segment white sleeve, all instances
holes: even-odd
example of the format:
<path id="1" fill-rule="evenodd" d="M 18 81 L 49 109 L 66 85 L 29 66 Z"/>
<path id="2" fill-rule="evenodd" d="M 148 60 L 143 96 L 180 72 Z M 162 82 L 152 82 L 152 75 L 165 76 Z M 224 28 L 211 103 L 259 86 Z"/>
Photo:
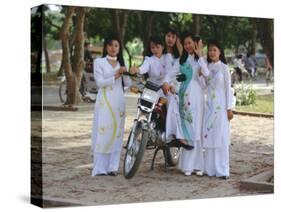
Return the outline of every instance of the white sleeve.
<path id="1" fill-rule="evenodd" d="M 96 81 L 97 86 L 100 88 L 112 85 L 115 83 L 115 76 L 110 77 L 108 78 L 104 78 L 102 66 L 101 61 L 99 58 L 94 61 L 93 71 L 94 73 L 94 77 Z"/>
<path id="2" fill-rule="evenodd" d="M 148 72 L 150 68 L 150 64 L 149 57 L 145 57 L 145 59 L 143 63 L 139 68 L 139 72 L 140 74 L 144 74 Z"/>
<path id="3" fill-rule="evenodd" d="M 225 86 L 226 102 L 226 109 L 229 110 L 233 108 L 233 103 L 232 105 L 234 95 L 233 94 L 231 87 L 231 80 L 229 67 L 226 65 L 225 64 L 224 76 Z"/>
<path id="4" fill-rule="evenodd" d="M 203 90 L 207 88 L 207 86 L 206 79 L 207 81 L 206 77 L 205 77 L 202 75 L 198 77 L 199 83 L 201 87 Z"/>
<path id="5" fill-rule="evenodd" d="M 206 60 L 202 57 L 201 56 L 198 60 L 198 64 L 200 65 L 202 72 L 202 73 L 204 76 L 208 76 L 210 72 L 207 66 L 207 61 L 204 61 Z"/>
<path id="6" fill-rule="evenodd" d="M 234 88 L 231 88 L 232 94 L 232 109 L 234 109 L 236 105 L 236 99 L 235 92 Z"/>

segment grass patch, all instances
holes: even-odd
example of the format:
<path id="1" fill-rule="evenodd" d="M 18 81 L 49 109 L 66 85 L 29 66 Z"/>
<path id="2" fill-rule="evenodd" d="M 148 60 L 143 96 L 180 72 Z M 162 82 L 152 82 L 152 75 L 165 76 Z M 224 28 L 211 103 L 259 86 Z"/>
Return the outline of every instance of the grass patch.
<path id="1" fill-rule="evenodd" d="M 268 94 L 270 95 L 257 95 L 255 104 L 251 105 L 243 106 L 236 106 L 236 110 L 238 111 L 249 112 L 266 113 L 273 114 L 274 112 L 274 95 L 272 94 Z"/>

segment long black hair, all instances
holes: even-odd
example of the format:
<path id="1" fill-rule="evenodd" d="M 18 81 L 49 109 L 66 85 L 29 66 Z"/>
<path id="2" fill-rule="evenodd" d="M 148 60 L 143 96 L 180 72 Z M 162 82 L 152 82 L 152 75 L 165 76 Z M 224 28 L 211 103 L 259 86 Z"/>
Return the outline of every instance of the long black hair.
<path id="1" fill-rule="evenodd" d="M 150 44 L 153 43 L 156 45 L 162 45 L 164 48 L 164 43 L 162 39 L 160 38 L 162 37 L 156 36 L 151 36 L 148 42 L 147 46 L 146 55 L 144 55 L 149 57 L 153 55 L 153 53 L 151 51 Z"/>
<path id="2" fill-rule="evenodd" d="M 172 35 L 176 35 L 177 39 L 179 39 L 179 33 L 174 28 L 170 27 L 168 28 L 167 28 L 165 32 L 165 36 L 169 33 L 174 34 Z M 180 53 L 177 47 L 176 42 L 172 48 L 172 55 L 174 58 L 178 58 L 180 57 Z M 164 52 L 166 55 L 167 51 L 166 40 L 164 43 Z"/>
<path id="3" fill-rule="evenodd" d="M 112 41 L 115 40 L 118 42 L 120 47 L 119 48 L 119 53 L 117 55 L 117 61 L 119 62 L 120 66 L 125 66 L 125 64 L 123 56 L 123 49 L 121 41 L 117 35 L 113 34 L 109 35 L 106 39 L 105 37 L 103 49 L 103 53 L 102 57 L 105 57 L 107 55 L 106 46 L 110 44 L 111 44 Z"/>
<path id="4" fill-rule="evenodd" d="M 188 53 L 185 49 L 184 46 L 184 40 L 188 37 L 190 37 L 194 42 L 198 42 L 200 39 L 200 37 L 193 34 L 194 33 L 188 32 L 187 31 L 183 33 L 181 37 L 182 37 L 181 42 L 183 47 L 183 51 L 181 56 L 180 59 L 180 64 L 184 64 L 186 62 L 186 58 L 187 59 L 189 54 Z M 196 60 L 200 59 L 199 58 L 198 55 L 194 52 L 195 61 Z"/>
<path id="5" fill-rule="evenodd" d="M 224 63 L 225 64 L 227 64 L 224 52 L 224 50 L 221 46 L 217 40 L 213 39 L 212 39 L 208 41 L 208 50 L 210 46 L 214 46 L 218 48 L 220 51 L 220 55 L 219 57 L 220 61 Z M 212 62 L 210 58 L 208 52 L 207 55 L 207 59 L 208 63 L 211 63 Z"/>

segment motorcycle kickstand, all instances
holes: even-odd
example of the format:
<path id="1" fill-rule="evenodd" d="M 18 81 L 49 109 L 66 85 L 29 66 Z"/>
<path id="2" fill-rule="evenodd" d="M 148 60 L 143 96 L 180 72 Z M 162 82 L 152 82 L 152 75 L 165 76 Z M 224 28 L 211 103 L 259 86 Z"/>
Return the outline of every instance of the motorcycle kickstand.
<path id="1" fill-rule="evenodd" d="M 160 149 L 158 146 L 154 153 L 152 161 L 150 170 L 152 171 L 154 169 L 154 165 L 155 159 L 157 154 Z"/>

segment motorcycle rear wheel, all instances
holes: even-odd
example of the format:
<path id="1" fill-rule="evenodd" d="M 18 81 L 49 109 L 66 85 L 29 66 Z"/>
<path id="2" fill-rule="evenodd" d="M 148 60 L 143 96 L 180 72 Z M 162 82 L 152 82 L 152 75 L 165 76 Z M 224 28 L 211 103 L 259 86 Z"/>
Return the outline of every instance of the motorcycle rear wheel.
<path id="1" fill-rule="evenodd" d="M 180 148 L 176 147 L 166 147 L 168 148 L 167 153 L 167 155 L 165 159 L 168 165 L 168 166 L 172 166 L 172 167 L 177 165 L 179 158 L 179 156 Z M 165 157 L 165 154 L 164 155 Z"/>

